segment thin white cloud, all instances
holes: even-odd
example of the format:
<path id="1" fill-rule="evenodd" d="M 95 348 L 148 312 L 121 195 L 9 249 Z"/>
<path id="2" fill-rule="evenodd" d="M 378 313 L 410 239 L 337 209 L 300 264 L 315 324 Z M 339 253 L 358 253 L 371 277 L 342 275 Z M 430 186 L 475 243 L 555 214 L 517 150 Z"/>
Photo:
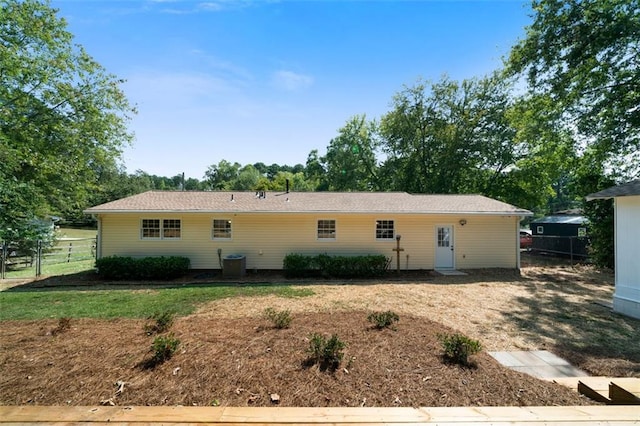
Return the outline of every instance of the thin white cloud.
<path id="1" fill-rule="evenodd" d="M 141 108 L 147 105 L 170 105 L 182 107 L 190 107 L 194 105 L 198 105 L 216 98 L 221 94 L 231 93 L 235 91 L 233 84 L 221 78 L 201 73 L 165 73 L 150 71 L 141 71 L 133 74 L 127 78 L 125 88 L 132 101 L 139 104 Z"/>
<path id="2" fill-rule="evenodd" d="M 314 81 L 313 77 L 307 75 L 296 73 L 292 71 L 280 70 L 272 74 L 271 81 L 272 85 L 277 88 L 288 91 L 298 91 L 310 87 Z"/>
<path id="3" fill-rule="evenodd" d="M 209 69 L 223 74 L 235 79 L 239 85 L 240 80 L 250 81 L 253 80 L 252 74 L 246 69 L 227 60 L 221 59 L 199 48 L 194 48 L 189 51 L 189 53 Z"/>
<path id="4" fill-rule="evenodd" d="M 224 9 L 224 7 L 221 3 L 217 2 L 205 2 L 203 3 L 199 3 L 197 7 L 199 10 L 216 12 Z"/>
<path id="5" fill-rule="evenodd" d="M 251 2 L 244 0 L 223 0 L 199 2 L 181 2 L 177 0 L 150 0 L 154 3 L 171 5 L 172 7 L 164 8 L 160 10 L 161 13 L 174 14 L 191 14 L 211 12 L 219 12 L 227 10 L 231 10 L 244 8 L 250 6 Z"/>

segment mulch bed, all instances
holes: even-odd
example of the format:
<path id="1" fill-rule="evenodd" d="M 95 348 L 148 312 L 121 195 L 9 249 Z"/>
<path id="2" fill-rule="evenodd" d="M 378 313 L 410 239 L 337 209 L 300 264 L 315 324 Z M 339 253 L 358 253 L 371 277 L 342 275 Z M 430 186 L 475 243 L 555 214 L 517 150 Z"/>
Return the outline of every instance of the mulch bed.
<path id="1" fill-rule="evenodd" d="M 437 334 L 454 332 L 440 324 L 421 318 L 402 315 L 396 329 L 375 330 L 366 319 L 367 312 L 328 312 L 324 313 L 295 313 L 290 328 L 278 330 L 265 318 L 218 319 L 195 316 L 178 318 L 170 331 L 182 342 L 174 357 L 154 368 L 145 368 L 154 336 L 148 336 L 144 330 L 145 321 L 124 319 L 112 320 L 72 319 L 68 330 L 57 332 L 58 320 L 3 322 L 0 328 L 0 405 L 94 405 L 101 404 L 130 405 L 273 406 L 271 394 L 278 394 L 280 406 L 502 406 L 587 405 L 593 402 L 562 386 L 544 381 L 504 368 L 484 352 L 472 357 L 475 366 L 465 367 L 444 363 Z M 310 334 L 316 332 L 328 336 L 335 333 L 347 344 L 342 363 L 335 371 L 325 371 L 307 362 Z"/>

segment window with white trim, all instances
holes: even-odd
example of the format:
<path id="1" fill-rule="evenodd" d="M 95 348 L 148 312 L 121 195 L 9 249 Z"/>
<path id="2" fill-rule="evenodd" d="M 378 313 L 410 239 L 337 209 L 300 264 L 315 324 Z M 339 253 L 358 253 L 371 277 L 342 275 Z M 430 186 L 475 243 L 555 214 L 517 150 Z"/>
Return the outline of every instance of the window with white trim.
<path id="1" fill-rule="evenodd" d="M 163 224 L 162 239 L 177 239 L 181 238 L 181 219 L 163 219 Z"/>
<path id="2" fill-rule="evenodd" d="M 376 240 L 393 240 L 395 235 L 394 228 L 394 220 L 376 220 Z"/>
<path id="3" fill-rule="evenodd" d="M 317 221 L 317 239 L 322 240 L 336 240 L 336 220 L 328 220 L 324 219 Z"/>
<path id="4" fill-rule="evenodd" d="M 142 219 L 141 228 L 141 239 L 159 239 L 161 234 L 160 229 L 160 219 Z"/>
<path id="5" fill-rule="evenodd" d="M 181 239 L 181 219 L 142 219 L 140 233 L 141 239 Z"/>
<path id="6" fill-rule="evenodd" d="M 212 229 L 212 239 L 231 239 L 232 235 L 232 224 L 231 220 L 225 219 L 214 219 Z"/>
<path id="7" fill-rule="evenodd" d="M 537 234 L 543 234 L 544 232 L 544 227 L 542 226 L 537 226 L 536 230 Z"/>

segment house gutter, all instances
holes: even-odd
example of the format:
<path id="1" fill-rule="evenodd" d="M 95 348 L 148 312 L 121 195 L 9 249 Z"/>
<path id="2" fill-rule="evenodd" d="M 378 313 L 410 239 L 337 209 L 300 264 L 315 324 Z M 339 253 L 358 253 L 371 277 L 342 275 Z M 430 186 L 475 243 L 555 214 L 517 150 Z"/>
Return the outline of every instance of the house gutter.
<path id="1" fill-rule="evenodd" d="M 447 215 L 479 215 L 502 216 L 517 216 L 523 218 L 527 216 L 533 216 L 533 213 L 528 211 L 463 211 L 408 211 L 386 210 L 250 210 L 191 210 L 169 209 L 151 209 L 147 210 L 88 210 L 84 213 L 93 215 L 118 213 L 119 214 L 161 214 L 176 213 L 180 214 L 187 213 L 220 214 L 236 214 L 240 213 L 245 214 L 382 214 L 407 215 L 424 214 Z"/>

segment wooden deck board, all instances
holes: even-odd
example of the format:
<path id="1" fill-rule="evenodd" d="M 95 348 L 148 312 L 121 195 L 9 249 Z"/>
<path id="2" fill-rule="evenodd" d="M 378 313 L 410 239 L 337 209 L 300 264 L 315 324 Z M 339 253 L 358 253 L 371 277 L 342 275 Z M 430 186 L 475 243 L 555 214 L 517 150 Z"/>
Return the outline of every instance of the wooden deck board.
<path id="1" fill-rule="evenodd" d="M 640 409 L 636 406 L 620 406 L 538 407 L 433 407 L 411 408 L 406 407 L 392 408 L 289 408 L 285 407 L 269 408 L 247 407 L 132 407 L 0 406 L 0 426 L 20 425 L 65 426 L 82 423 L 92 426 L 147 425 L 203 426 L 207 425 L 218 426 L 246 425 L 257 426 L 281 426 L 302 425 L 312 426 L 329 425 L 361 426 L 390 425 L 405 426 L 414 424 L 453 426 L 480 424 L 523 426 L 552 425 L 621 425 L 640 424 Z"/>
<path id="2" fill-rule="evenodd" d="M 610 383 L 614 383 L 618 386 L 625 389 L 627 391 L 636 394 L 640 394 L 640 378 L 612 378 Z"/>

